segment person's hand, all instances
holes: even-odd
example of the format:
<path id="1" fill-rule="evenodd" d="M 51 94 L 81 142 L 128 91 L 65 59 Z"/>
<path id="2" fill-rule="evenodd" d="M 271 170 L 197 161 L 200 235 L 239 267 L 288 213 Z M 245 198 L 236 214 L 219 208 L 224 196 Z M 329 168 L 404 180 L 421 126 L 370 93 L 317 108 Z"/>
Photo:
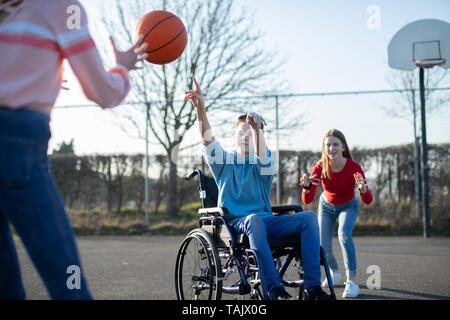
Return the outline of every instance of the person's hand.
<path id="1" fill-rule="evenodd" d="M 248 114 L 247 112 L 246 123 L 248 123 L 254 130 L 258 130 L 263 127 L 262 126 L 261 124 L 263 124 L 267 126 L 267 124 L 264 118 L 260 115 L 254 112 L 249 112 Z"/>
<path id="2" fill-rule="evenodd" d="M 111 45 L 112 45 L 116 61 L 117 64 L 125 67 L 128 71 L 142 69 L 142 67 L 135 66 L 137 63 L 147 58 L 149 53 L 144 53 L 148 45 L 147 43 L 142 44 L 143 38 L 145 38 L 141 35 L 136 43 L 129 50 L 125 51 L 120 51 L 118 50 L 112 37 L 110 36 Z"/>
<path id="3" fill-rule="evenodd" d="M 195 90 L 190 90 L 185 92 L 185 94 L 186 94 L 184 99 L 185 101 L 190 100 L 192 104 L 196 109 L 200 108 L 204 109 L 205 108 L 204 99 L 202 92 L 198 83 L 196 80 L 195 75 L 192 79 L 194 83 L 195 87 Z"/>
<path id="4" fill-rule="evenodd" d="M 307 189 L 308 189 L 312 186 L 310 185 L 319 185 L 320 181 L 320 178 L 317 177 L 317 174 L 314 174 L 310 176 L 303 170 L 302 169 L 302 174 L 300 180 L 300 186 L 302 186 Z"/>
<path id="5" fill-rule="evenodd" d="M 361 173 L 358 172 L 353 174 L 354 178 L 360 192 L 364 194 L 367 192 L 366 183 L 365 179 L 364 178 L 361 174 Z"/>
<path id="6" fill-rule="evenodd" d="M 318 176 L 315 174 L 311 176 L 307 176 L 309 175 L 303 170 L 302 169 L 302 174 L 300 180 L 300 185 L 306 188 L 309 188 L 311 186 L 312 182 L 312 180 L 316 178 Z"/>

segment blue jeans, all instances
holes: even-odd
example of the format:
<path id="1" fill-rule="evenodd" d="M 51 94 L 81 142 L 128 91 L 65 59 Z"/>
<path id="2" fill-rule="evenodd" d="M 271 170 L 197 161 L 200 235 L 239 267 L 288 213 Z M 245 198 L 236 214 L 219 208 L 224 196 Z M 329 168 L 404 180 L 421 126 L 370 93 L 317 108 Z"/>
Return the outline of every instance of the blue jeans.
<path id="1" fill-rule="evenodd" d="M 334 271 L 338 271 L 338 263 L 332 251 L 332 242 L 336 220 L 338 220 L 338 238 L 342 251 L 343 259 L 346 271 L 346 275 L 352 277 L 356 276 L 356 268 L 357 268 L 355 247 L 352 237 L 352 231 L 358 216 L 359 208 L 359 204 L 356 197 L 344 204 L 340 205 L 333 205 L 327 201 L 323 193 L 320 197 L 318 212 L 319 216 L 320 239 L 320 243 L 326 254 L 329 266 Z"/>
<path id="2" fill-rule="evenodd" d="M 262 267 L 265 281 L 266 289 L 269 293 L 278 286 L 282 286 L 280 277 L 274 265 L 273 259 L 267 238 L 281 238 L 285 237 L 298 236 L 301 241 L 301 254 L 303 261 L 305 274 L 305 289 L 308 291 L 315 286 L 320 286 L 321 273 L 320 268 L 320 247 L 319 230 L 317 216 L 314 212 L 300 212 L 293 214 L 286 214 L 278 216 L 269 215 L 265 216 L 260 216 L 253 214 L 240 218 L 236 218 L 226 222 L 232 231 L 237 234 L 244 233 L 248 235 L 250 248 L 256 251 L 262 262 Z"/>
<path id="3" fill-rule="evenodd" d="M 50 172 L 47 154 L 48 143 L 50 136 L 49 117 L 39 112 L 24 109 L 16 111 L 0 108 L 0 299 L 25 299 L 25 293 L 22 283 L 18 260 L 10 228 L 11 223 L 20 237 L 30 257 L 41 277 L 52 299 L 91 299 L 82 271 L 75 241 L 75 237 L 53 178 Z"/>

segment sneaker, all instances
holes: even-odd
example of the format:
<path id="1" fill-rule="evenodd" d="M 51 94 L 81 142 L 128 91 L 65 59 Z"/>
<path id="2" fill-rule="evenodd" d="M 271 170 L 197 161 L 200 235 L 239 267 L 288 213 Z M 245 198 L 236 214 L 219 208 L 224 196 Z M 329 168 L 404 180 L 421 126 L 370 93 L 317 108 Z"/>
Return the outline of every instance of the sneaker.
<path id="1" fill-rule="evenodd" d="M 354 298 L 358 296 L 359 294 L 359 288 L 358 284 L 354 281 L 350 280 L 347 280 L 344 291 L 342 297 L 345 298 Z"/>
<path id="2" fill-rule="evenodd" d="M 334 271 L 330 269 L 330 273 L 333 284 L 333 288 L 341 279 L 341 273 L 338 271 Z M 328 287 L 328 280 L 325 278 L 322 283 L 321 286 L 324 287 Z"/>
<path id="3" fill-rule="evenodd" d="M 294 298 L 282 287 L 281 286 L 274 288 L 270 293 L 270 299 L 273 300 L 294 300 Z"/>
<path id="4" fill-rule="evenodd" d="M 306 300 L 331 300 L 331 296 L 325 293 L 320 286 L 315 286 L 308 292 L 306 292 Z"/>

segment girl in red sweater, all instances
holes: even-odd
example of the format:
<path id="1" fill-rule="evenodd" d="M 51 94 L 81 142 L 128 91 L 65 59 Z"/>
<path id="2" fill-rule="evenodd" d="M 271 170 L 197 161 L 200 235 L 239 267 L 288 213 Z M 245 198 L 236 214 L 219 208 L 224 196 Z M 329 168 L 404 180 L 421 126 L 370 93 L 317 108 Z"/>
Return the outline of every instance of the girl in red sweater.
<path id="1" fill-rule="evenodd" d="M 355 196 L 355 184 L 364 203 L 369 204 L 373 201 L 372 195 L 366 183 L 364 173 L 360 165 L 352 160 L 345 137 L 339 130 L 333 129 L 326 133 L 322 143 L 322 157 L 313 169 L 310 176 L 303 172 L 300 183 L 303 189 L 302 196 L 303 203 L 307 204 L 313 201 L 318 184 L 322 181 L 323 192 L 320 197 L 318 212 L 319 216 L 320 242 L 326 253 L 332 276 L 333 284 L 337 283 L 341 277 L 336 259 L 332 251 L 332 242 L 335 224 L 337 219 L 339 224 L 338 231 L 338 236 L 342 251 L 346 271 L 347 279 L 343 297 L 357 297 L 359 293 L 359 287 L 355 281 L 356 273 L 356 256 L 354 244 L 352 238 L 352 230 L 357 218 L 359 210 L 359 204 Z M 321 286 L 328 286 L 326 278 Z"/>

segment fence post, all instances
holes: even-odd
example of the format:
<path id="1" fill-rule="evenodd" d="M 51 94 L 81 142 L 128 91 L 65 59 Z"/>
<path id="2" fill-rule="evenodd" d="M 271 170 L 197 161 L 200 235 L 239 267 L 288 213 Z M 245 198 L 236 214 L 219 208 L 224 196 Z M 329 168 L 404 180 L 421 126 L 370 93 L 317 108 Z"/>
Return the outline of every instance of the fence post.
<path id="1" fill-rule="evenodd" d="M 150 200 L 150 196 L 149 173 L 149 151 L 148 146 L 149 140 L 148 142 L 149 134 L 149 120 L 150 104 L 148 101 L 146 104 L 146 121 L 145 126 L 146 124 L 145 137 L 145 202 L 144 200 L 145 204 L 144 206 L 145 210 L 145 222 L 148 229 L 150 225 L 150 216 L 149 212 Z"/>

